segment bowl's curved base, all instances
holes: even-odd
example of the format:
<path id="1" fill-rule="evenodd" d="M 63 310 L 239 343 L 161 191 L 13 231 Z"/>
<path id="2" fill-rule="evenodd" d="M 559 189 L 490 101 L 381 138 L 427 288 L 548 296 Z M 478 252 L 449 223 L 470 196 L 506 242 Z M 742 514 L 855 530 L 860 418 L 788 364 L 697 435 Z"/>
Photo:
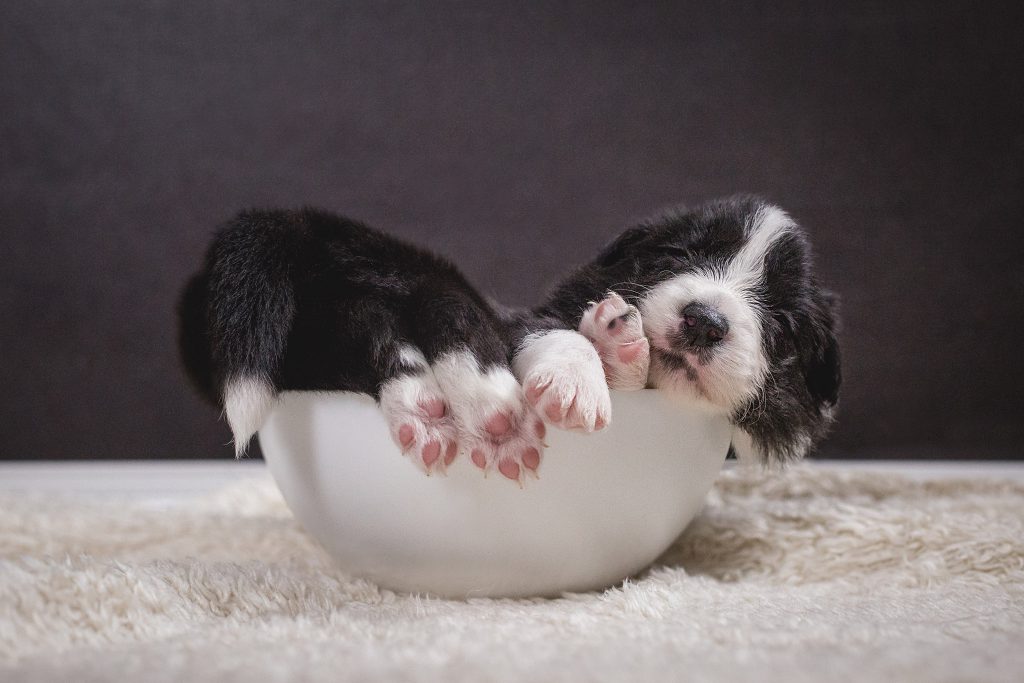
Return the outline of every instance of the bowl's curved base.
<path id="1" fill-rule="evenodd" d="M 464 456 L 455 461 L 445 475 L 426 476 L 403 457 L 391 440 L 383 417 L 373 400 L 362 394 L 301 392 L 285 392 L 259 436 L 270 471 L 303 528 L 322 543 L 345 570 L 391 589 L 458 598 L 548 596 L 607 587 L 644 568 L 669 546 L 697 512 L 726 456 L 732 429 L 724 418 L 681 409 L 653 391 L 613 393 L 613 424 L 598 434 L 582 435 L 550 430 L 539 479 L 521 489 L 495 472 L 486 478 Z"/>

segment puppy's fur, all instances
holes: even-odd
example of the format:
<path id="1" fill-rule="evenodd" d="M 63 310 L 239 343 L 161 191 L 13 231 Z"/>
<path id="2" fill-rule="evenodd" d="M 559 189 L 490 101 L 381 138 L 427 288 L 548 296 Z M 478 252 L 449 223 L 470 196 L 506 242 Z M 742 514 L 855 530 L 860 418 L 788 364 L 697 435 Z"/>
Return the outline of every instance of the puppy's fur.
<path id="1" fill-rule="evenodd" d="M 603 428 L 611 419 L 602 343 L 595 325 L 595 303 L 616 292 L 639 312 L 622 315 L 644 328 L 643 355 L 629 360 L 634 377 L 728 415 L 738 428 L 733 446 L 742 454 L 778 462 L 801 456 L 825 433 L 838 397 L 840 377 L 832 297 L 819 288 L 812 274 L 806 236 L 784 212 L 753 197 L 714 202 L 692 212 L 676 212 L 627 230 L 592 261 L 565 278 L 541 305 L 531 310 L 501 310 L 484 300 L 450 262 L 348 219 L 315 210 L 244 212 L 217 231 L 202 271 L 190 280 L 180 304 L 182 354 L 191 379 L 207 398 L 224 408 L 239 454 L 262 423 L 278 391 L 297 389 L 347 390 L 375 395 L 387 414 L 397 441 L 427 469 L 447 463 L 464 449 L 481 468 L 494 466 L 513 480 L 538 463 L 543 430 L 533 412 L 555 426 L 586 431 Z M 723 324 L 722 338 L 696 345 L 683 309 L 696 302 Z"/>
<path id="2" fill-rule="evenodd" d="M 499 445 L 522 450 L 539 446 L 539 438 L 507 442 L 530 420 L 518 386 L 508 367 L 512 342 L 496 313 L 448 261 L 350 220 L 308 208 L 301 211 L 247 211 L 219 229 L 207 254 L 205 268 L 187 285 L 180 307 L 182 353 L 192 380 L 206 397 L 223 407 L 235 438 L 236 452 L 241 454 L 281 390 L 345 390 L 371 394 L 380 400 L 404 446 L 421 450 L 428 470 L 443 452 L 450 461 L 452 447 L 486 434 L 487 421 L 497 413 L 511 424 L 495 425 L 501 439 L 483 445 L 489 466 L 506 457 Z M 460 406 L 458 425 L 451 409 Z"/>
<path id="3" fill-rule="evenodd" d="M 592 261 L 565 279 L 533 314 L 554 318 L 574 327 L 580 322 L 583 302 L 601 299 L 605 292 L 615 291 L 639 309 L 652 348 L 649 385 L 703 401 L 728 415 L 739 429 L 732 443 L 738 454 L 778 463 L 803 456 L 825 433 L 832 420 L 841 382 L 839 349 L 836 338 L 835 297 L 820 287 L 812 272 L 810 250 L 806 235 L 784 211 L 755 197 L 736 197 L 708 204 L 691 212 L 675 211 L 627 230 Z M 728 319 L 728 332 L 720 343 L 707 347 L 694 347 L 681 337 L 682 310 L 692 303 L 704 304 Z"/>

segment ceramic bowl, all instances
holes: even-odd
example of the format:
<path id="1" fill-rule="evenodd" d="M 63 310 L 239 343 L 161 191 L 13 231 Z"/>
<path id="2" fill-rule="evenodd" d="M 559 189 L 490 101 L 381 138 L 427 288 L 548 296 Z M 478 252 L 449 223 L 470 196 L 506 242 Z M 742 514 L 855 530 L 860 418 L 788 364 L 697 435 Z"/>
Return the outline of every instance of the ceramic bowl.
<path id="1" fill-rule="evenodd" d="M 660 392 L 646 391 L 612 393 L 612 423 L 599 433 L 586 435 L 549 429 L 538 480 L 527 479 L 523 488 L 494 471 L 486 476 L 462 453 L 443 475 L 427 476 L 399 451 L 375 402 L 365 395 L 336 392 L 285 392 L 260 433 L 260 442 L 267 464 L 287 503 L 303 527 L 326 548 L 344 570 L 390 589 L 454 598 L 546 596 L 608 587 L 647 567 L 670 545 L 697 513 L 726 457 L 732 429 L 724 418 L 674 404 Z"/>

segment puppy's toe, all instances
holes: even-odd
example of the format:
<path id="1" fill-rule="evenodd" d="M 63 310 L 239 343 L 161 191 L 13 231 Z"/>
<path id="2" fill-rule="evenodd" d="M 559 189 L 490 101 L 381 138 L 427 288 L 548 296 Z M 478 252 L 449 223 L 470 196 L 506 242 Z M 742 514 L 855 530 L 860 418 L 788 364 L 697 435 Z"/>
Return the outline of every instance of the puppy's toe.
<path id="1" fill-rule="evenodd" d="M 517 359 L 517 365 L 522 375 L 526 398 L 540 417 L 550 424 L 563 429 L 590 432 L 604 428 L 610 423 L 611 413 L 610 396 L 600 358 L 594 347 L 586 338 L 575 332 L 558 330 L 537 337 L 526 342 Z"/>
<path id="2" fill-rule="evenodd" d="M 505 477 L 522 483 L 525 474 L 535 473 L 539 466 L 544 446 L 543 440 L 545 432 L 542 424 L 531 408 L 524 391 L 507 367 L 493 367 L 483 370 L 474 358 L 452 356 L 435 363 L 434 371 L 452 404 L 452 413 L 458 428 L 460 445 L 469 451 L 471 462 L 488 473 L 495 470 Z"/>
<path id="3" fill-rule="evenodd" d="M 610 293 L 604 300 L 592 304 L 581 319 L 578 331 L 592 342 L 601 359 L 608 385 L 613 389 L 626 390 L 642 389 L 646 386 L 650 359 L 649 341 L 644 337 L 641 316 L 635 306 L 630 305 L 616 293 Z"/>
<path id="4" fill-rule="evenodd" d="M 386 383 L 381 390 L 380 405 L 390 426 L 392 435 L 399 448 L 422 470 L 428 475 L 436 471 L 444 471 L 458 454 L 458 432 L 445 397 L 428 370 L 399 377 Z"/>

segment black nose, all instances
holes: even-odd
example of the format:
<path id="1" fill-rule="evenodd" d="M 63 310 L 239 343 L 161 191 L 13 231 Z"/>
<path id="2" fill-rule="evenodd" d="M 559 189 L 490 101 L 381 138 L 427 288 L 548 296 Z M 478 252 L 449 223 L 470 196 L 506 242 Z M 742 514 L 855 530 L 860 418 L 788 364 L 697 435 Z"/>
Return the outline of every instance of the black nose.
<path id="1" fill-rule="evenodd" d="M 687 343 L 693 346 L 704 348 L 710 347 L 722 341 L 729 329 L 728 323 L 725 317 L 715 309 L 703 303 L 695 302 L 687 305 L 681 310 L 682 319 L 680 330 Z"/>

